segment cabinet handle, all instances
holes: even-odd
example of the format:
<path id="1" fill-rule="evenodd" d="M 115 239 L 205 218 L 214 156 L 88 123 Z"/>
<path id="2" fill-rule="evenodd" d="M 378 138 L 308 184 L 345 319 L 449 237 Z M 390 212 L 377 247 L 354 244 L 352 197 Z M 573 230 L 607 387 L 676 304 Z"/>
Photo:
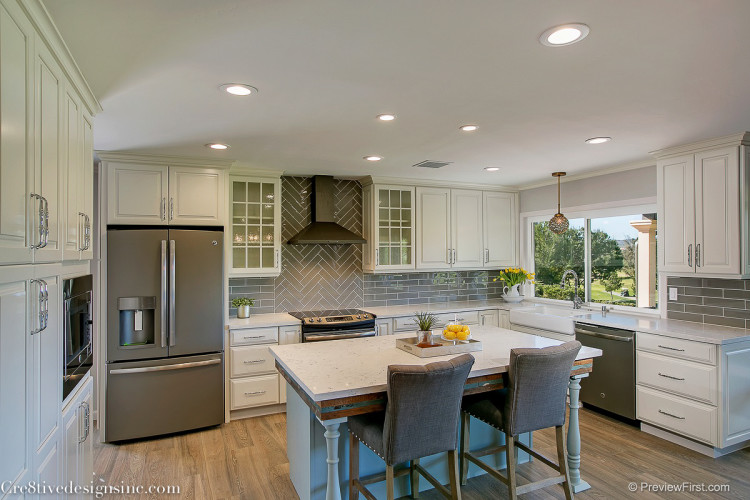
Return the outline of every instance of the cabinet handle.
<path id="1" fill-rule="evenodd" d="M 274 267 L 277 268 L 281 267 L 280 266 L 280 250 L 277 249 L 275 252 L 275 263 Z"/>
<path id="2" fill-rule="evenodd" d="M 664 411 L 660 409 L 658 411 L 659 413 L 676 419 L 685 420 L 685 417 L 678 416 Z"/>
<path id="3" fill-rule="evenodd" d="M 83 250 L 89 250 L 91 241 L 91 229 L 90 218 L 88 214 L 84 214 L 84 246 Z"/>
<path id="4" fill-rule="evenodd" d="M 701 267 L 701 244 L 697 244 L 696 247 L 695 261 L 696 267 Z"/>
<path id="5" fill-rule="evenodd" d="M 266 393 L 268 391 L 262 390 L 264 391 L 245 392 L 244 395 L 248 397 L 257 396 L 261 395 Z"/>
<path id="6" fill-rule="evenodd" d="M 452 264 L 455 264 L 457 261 L 457 256 L 456 249 L 453 249 L 452 251 L 453 259 Z"/>
<path id="7" fill-rule="evenodd" d="M 485 264 L 489 262 L 489 248 L 485 249 L 485 260 L 484 262 Z"/>
<path id="8" fill-rule="evenodd" d="M 90 406 L 88 402 L 84 402 L 84 434 L 83 443 L 87 440 L 90 434 Z"/>
<path id="9" fill-rule="evenodd" d="M 375 251 L 375 266 L 377 267 L 379 264 L 379 248 L 376 248 Z"/>
<path id="10" fill-rule="evenodd" d="M 44 300 L 42 280 L 32 279 L 31 278 L 30 283 L 34 283 L 38 284 L 39 288 L 38 297 L 38 311 L 37 315 L 39 327 L 31 330 L 30 333 L 32 336 L 39 333 L 43 331 L 44 315 Z"/>
<path id="11" fill-rule="evenodd" d="M 259 360 L 246 360 L 242 362 L 245 364 L 255 364 L 267 362 L 266 361 L 265 359 L 261 359 Z"/>
<path id="12" fill-rule="evenodd" d="M 658 345 L 659 348 L 661 348 L 674 351 L 683 352 L 686 350 L 684 349 L 675 348 L 671 347 L 662 345 Z"/>
<path id="13" fill-rule="evenodd" d="M 78 443 L 80 444 L 84 442 L 86 438 L 86 431 L 84 422 L 85 420 L 85 406 L 83 402 L 79 404 L 79 405 L 76 411 L 79 415 L 79 434 Z M 84 411 L 83 420 L 81 420 L 81 416 L 79 412 Z"/>
<path id="14" fill-rule="evenodd" d="M 44 223 L 43 206 L 42 197 L 39 195 L 31 192 L 30 197 L 33 211 L 34 200 L 39 200 L 38 220 L 39 224 L 39 244 L 31 244 L 30 247 L 32 249 L 37 249 L 42 248 L 43 237 L 44 231 Z"/>
<path id="15" fill-rule="evenodd" d="M 658 375 L 662 377 L 678 381 L 684 381 L 685 379 L 686 378 L 682 378 L 676 377 L 659 372 Z"/>
<path id="16" fill-rule="evenodd" d="M 448 249 L 447 250 L 447 257 L 446 261 L 448 265 L 452 264 L 452 252 L 450 248 Z"/>
<path id="17" fill-rule="evenodd" d="M 687 253 L 688 263 L 689 267 L 692 267 L 692 244 L 689 244 L 688 246 Z"/>
<path id="18" fill-rule="evenodd" d="M 42 248 L 46 247 L 49 241 L 49 236 L 50 232 L 49 225 L 49 206 L 48 201 L 46 197 L 42 196 L 44 203 L 44 243 Z"/>
<path id="19" fill-rule="evenodd" d="M 85 251 L 85 238 L 84 234 L 85 220 L 85 214 L 79 211 L 79 232 L 78 236 L 79 244 L 78 251 Z M 81 222 L 83 219 L 83 225 Z"/>
<path id="20" fill-rule="evenodd" d="M 160 217 L 163 222 L 166 218 L 166 198 L 162 196 L 161 203 Z"/>
<path id="21" fill-rule="evenodd" d="M 262 336 L 245 336 L 242 338 L 247 339 L 260 339 L 265 337 L 261 335 Z"/>
<path id="22" fill-rule="evenodd" d="M 169 219 L 170 221 L 173 220 L 174 208 L 174 199 L 172 198 L 170 198 L 170 212 Z"/>

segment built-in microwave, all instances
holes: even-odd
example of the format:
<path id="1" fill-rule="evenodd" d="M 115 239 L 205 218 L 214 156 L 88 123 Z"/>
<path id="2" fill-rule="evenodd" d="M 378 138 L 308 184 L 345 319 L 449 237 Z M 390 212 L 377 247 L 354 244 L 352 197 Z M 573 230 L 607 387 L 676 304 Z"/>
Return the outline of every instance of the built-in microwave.
<path id="1" fill-rule="evenodd" d="M 93 362 L 92 335 L 93 318 L 92 313 L 93 280 L 91 274 L 79 277 L 63 280 L 63 335 L 64 349 L 63 400 L 73 391 L 78 383 L 89 371 Z"/>

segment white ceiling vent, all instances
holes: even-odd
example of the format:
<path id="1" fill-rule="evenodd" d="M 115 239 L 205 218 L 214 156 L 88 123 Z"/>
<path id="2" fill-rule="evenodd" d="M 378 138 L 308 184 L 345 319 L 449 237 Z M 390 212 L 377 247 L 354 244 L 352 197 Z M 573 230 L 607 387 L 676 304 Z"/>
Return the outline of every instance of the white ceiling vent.
<path id="1" fill-rule="evenodd" d="M 413 167 L 417 167 L 437 169 L 441 168 L 448 165 L 453 162 L 445 162 L 426 160 L 413 165 Z"/>

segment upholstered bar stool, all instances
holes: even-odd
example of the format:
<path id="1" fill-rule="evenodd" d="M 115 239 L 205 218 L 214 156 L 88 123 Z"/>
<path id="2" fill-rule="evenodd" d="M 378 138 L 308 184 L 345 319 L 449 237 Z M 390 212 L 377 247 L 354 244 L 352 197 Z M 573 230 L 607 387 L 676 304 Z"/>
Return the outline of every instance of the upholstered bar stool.
<path id="1" fill-rule="evenodd" d="M 562 483 L 566 499 L 573 498 L 566 458 L 566 445 L 563 429 L 565 421 L 567 388 L 573 363 L 581 347 L 580 342 L 572 341 L 561 345 L 538 349 L 512 349 L 511 353 L 507 389 L 464 397 L 462 408 L 461 481 L 466 484 L 469 460 L 508 486 L 509 498 L 516 499 L 518 495 L 556 484 Z M 523 450 L 560 473 L 560 475 L 520 486 L 516 482 L 516 447 Z M 506 446 L 488 448 L 473 452 L 469 451 L 470 435 L 470 415 L 505 433 L 506 437 Z M 515 439 L 521 434 L 543 429 L 555 426 L 558 465 Z M 507 466 L 507 477 L 485 463 L 478 457 L 505 451 Z"/>
<path id="2" fill-rule="evenodd" d="M 458 444 L 458 427 L 461 401 L 465 383 L 474 361 L 471 355 L 465 354 L 448 361 L 436 362 L 422 366 L 394 365 L 388 366 L 386 411 L 349 417 L 350 447 L 349 500 L 356 500 L 360 492 L 370 500 L 376 499 L 364 486 L 385 480 L 388 500 L 394 499 L 394 477 L 410 474 L 412 495 L 416 499 L 419 489 L 419 474 L 423 476 L 448 498 L 460 499 L 457 452 Z M 448 451 L 450 483 L 450 491 L 419 464 L 419 458 Z M 359 445 L 361 441 L 386 462 L 386 473 L 359 479 Z M 394 465 L 409 462 L 409 466 L 394 471 Z"/>

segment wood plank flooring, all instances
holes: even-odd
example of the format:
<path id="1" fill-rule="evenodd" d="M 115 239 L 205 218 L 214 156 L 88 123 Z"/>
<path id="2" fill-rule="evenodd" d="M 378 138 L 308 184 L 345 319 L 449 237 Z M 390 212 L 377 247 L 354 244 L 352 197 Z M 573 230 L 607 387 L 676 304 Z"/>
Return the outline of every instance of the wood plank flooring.
<path id="1" fill-rule="evenodd" d="M 288 477 L 289 467 L 286 457 L 285 414 L 268 416 L 241 420 L 215 428 L 156 439 L 130 442 L 118 445 L 95 444 L 95 474 L 108 485 L 180 485 L 180 499 L 218 499 L 284 500 L 298 498 Z M 713 459 L 641 432 L 636 428 L 584 409 L 581 413 L 583 476 L 593 488 L 575 496 L 579 500 L 623 498 L 653 499 L 662 498 L 750 498 L 750 448 L 718 459 Z M 667 483 L 728 484 L 731 491 L 718 493 L 694 492 L 674 493 L 628 492 L 629 482 L 661 484 Z M 484 476 L 471 479 L 461 490 L 464 500 L 507 499 L 507 490 L 498 482 Z M 538 462 L 518 466 L 520 484 L 554 474 Z M 534 433 L 535 447 L 548 456 L 556 457 L 554 433 L 551 429 Z M 561 487 L 553 487 L 521 496 L 523 500 L 564 498 Z M 420 493 L 421 500 L 443 499 L 438 492 L 432 490 Z M 160 498 L 143 494 L 140 498 Z"/>

